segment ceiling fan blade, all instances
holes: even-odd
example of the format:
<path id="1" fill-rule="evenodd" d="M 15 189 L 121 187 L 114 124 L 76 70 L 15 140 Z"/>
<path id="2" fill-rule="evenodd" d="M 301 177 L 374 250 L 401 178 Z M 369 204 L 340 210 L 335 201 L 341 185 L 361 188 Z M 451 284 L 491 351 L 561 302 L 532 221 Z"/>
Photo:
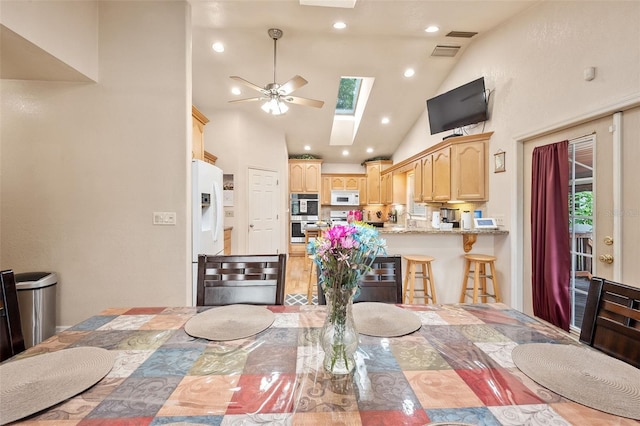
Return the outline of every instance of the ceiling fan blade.
<path id="1" fill-rule="evenodd" d="M 258 101 L 265 100 L 268 98 L 260 97 L 256 97 L 254 98 L 250 98 L 227 101 L 230 103 L 236 103 L 249 102 L 253 102 Z"/>
<path id="2" fill-rule="evenodd" d="M 290 103 L 313 107 L 317 108 L 321 108 L 324 104 L 324 102 L 322 101 L 311 99 L 299 97 L 291 96 L 285 96 L 287 97 L 282 97 L 283 100 Z"/>
<path id="3" fill-rule="evenodd" d="M 266 93 L 265 89 L 250 82 L 238 76 L 231 76 L 230 78 L 255 90 L 264 93 Z"/>
<path id="4" fill-rule="evenodd" d="M 302 77 L 297 75 L 292 78 L 283 84 L 279 88 L 279 92 L 285 95 L 289 94 L 308 83 L 309 82 Z"/>

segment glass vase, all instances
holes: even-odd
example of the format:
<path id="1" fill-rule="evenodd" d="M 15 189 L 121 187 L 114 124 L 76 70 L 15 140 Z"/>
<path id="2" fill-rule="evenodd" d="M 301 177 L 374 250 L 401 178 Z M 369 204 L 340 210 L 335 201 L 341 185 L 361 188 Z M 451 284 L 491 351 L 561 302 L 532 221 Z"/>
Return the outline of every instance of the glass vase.
<path id="1" fill-rule="evenodd" d="M 333 374 L 349 374 L 355 367 L 355 354 L 358 344 L 358 333 L 355 327 L 352 311 L 353 299 L 356 288 L 341 288 L 337 289 L 329 288 L 324 291 L 327 305 L 327 315 L 320 336 L 320 341 L 325 354 L 323 363 L 324 369 Z"/>

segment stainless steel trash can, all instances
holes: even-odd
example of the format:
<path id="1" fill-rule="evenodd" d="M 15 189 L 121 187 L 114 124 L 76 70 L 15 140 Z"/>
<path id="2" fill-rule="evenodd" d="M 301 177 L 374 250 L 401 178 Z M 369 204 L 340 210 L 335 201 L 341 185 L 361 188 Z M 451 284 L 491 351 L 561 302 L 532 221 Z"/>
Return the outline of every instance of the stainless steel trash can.
<path id="1" fill-rule="evenodd" d="M 56 328 L 56 296 L 57 274 L 49 272 L 29 272 L 15 274 L 16 286 L 23 334 L 26 349 L 33 346 L 54 335 Z"/>

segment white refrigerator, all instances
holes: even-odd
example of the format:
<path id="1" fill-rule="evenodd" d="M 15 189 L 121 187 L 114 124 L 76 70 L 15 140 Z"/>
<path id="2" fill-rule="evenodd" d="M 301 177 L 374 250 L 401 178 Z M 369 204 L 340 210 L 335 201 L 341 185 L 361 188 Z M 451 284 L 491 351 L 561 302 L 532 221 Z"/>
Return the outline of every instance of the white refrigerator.
<path id="1" fill-rule="evenodd" d="M 224 247 L 223 182 L 223 173 L 221 169 L 209 163 L 199 160 L 192 160 L 192 304 L 196 305 L 196 293 L 198 262 L 198 254 L 214 255 L 223 254 Z"/>

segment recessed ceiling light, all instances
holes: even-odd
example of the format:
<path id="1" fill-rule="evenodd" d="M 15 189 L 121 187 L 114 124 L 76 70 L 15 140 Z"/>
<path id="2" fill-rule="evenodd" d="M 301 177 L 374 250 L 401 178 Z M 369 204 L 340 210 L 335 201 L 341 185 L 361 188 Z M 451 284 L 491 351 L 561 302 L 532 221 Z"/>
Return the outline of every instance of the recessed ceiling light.
<path id="1" fill-rule="evenodd" d="M 384 124 L 388 124 L 390 121 L 388 117 L 384 117 L 381 119 L 381 123 Z"/>
<path id="2" fill-rule="evenodd" d="M 241 90 L 237 87 L 233 87 L 231 90 L 232 94 L 235 95 L 239 95 L 241 94 Z"/>
<path id="3" fill-rule="evenodd" d="M 220 53 L 224 52 L 225 49 L 223 43 L 219 42 L 215 42 L 214 44 L 213 42 L 212 49 L 216 52 Z"/>
<path id="4" fill-rule="evenodd" d="M 308 145 L 305 145 L 304 148 L 305 151 L 310 151 L 311 149 L 312 148 Z"/>
<path id="5" fill-rule="evenodd" d="M 411 68 L 407 68 L 404 72 L 404 76 L 407 77 L 411 77 L 415 75 L 415 70 Z"/>
<path id="6" fill-rule="evenodd" d="M 336 22 L 333 24 L 333 28 L 336 29 L 343 29 L 347 27 L 346 23 L 342 22 Z"/>
<path id="7" fill-rule="evenodd" d="M 373 152 L 373 148 L 367 148 L 366 152 L 368 153 L 372 153 Z"/>
<path id="8" fill-rule="evenodd" d="M 343 156 L 347 156 L 349 155 L 349 151 L 347 150 L 343 150 L 342 153 Z"/>
<path id="9" fill-rule="evenodd" d="M 435 26 L 430 26 L 425 29 L 425 32 L 430 33 L 438 32 L 439 31 L 439 27 Z"/>

